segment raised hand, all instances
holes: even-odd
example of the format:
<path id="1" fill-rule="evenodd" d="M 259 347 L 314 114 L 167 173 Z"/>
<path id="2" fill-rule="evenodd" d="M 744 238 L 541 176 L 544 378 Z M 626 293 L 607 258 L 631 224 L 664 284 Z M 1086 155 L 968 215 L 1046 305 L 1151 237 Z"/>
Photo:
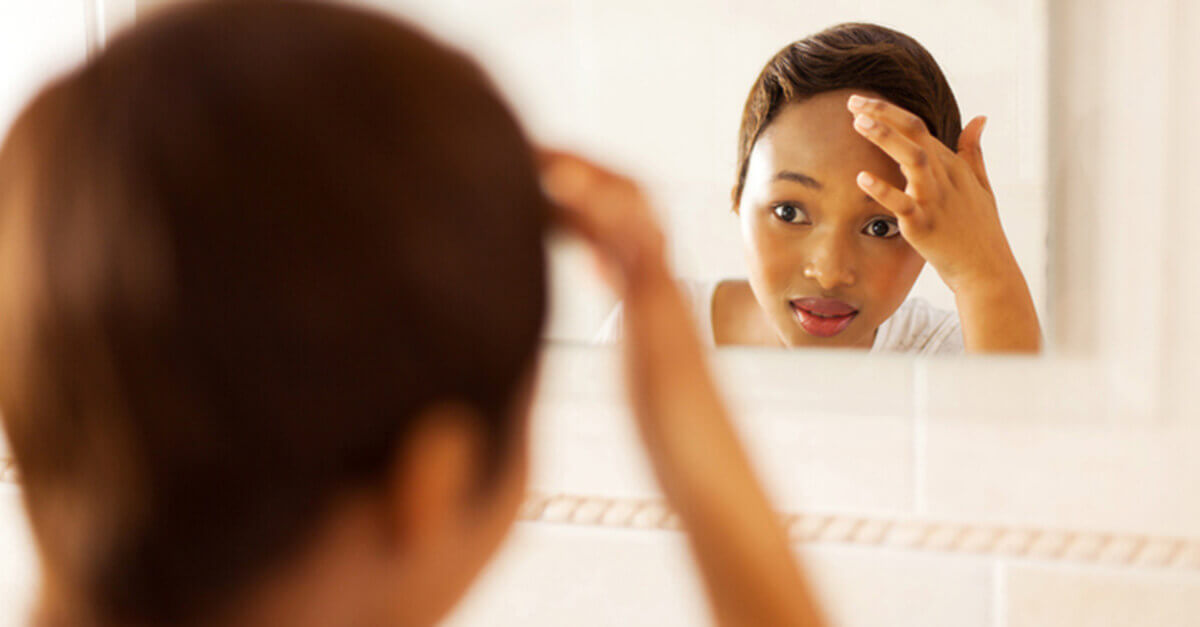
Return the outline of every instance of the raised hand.
<path id="1" fill-rule="evenodd" d="M 544 188 L 554 204 L 555 218 L 559 223 L 585 238 L 593 247 L 601 273 L 609 285 L 624 299 L 626 292 L 652 275 L 665 277 L 667 273 L 662 232 L 644 195 L 633 181 L 574 154 L 543 149 L 539 154 Z"/>
<path id="2" fill-rule="evenodd" d="M 902 236 L 936 269 L 952 290 L 957 291 L 970 281 L 993 280 L 1001 273 L 1019 272 L 1002 228 L 980 149 L 980 137 L 987 118 L 977 117 L 962 131 L 957 154 L 930 134 L 919 117 L 885 100 L 852 96 L 847 106 L 855 115 L 854 128 L 898 163 L 907 181 L 906 189 L 900 191 L 877 175 L 864 171 L 858 175 L 858 185 L 869 195 L 897 216 Z"/>
<path id="3" fill-rule="evenodd" d="M 858 186 L 897 217 L 902 236 L 931 264 L 956 295 L 967 350 L 997 350 L 1036 351 L 1040 345 L 1040 328 L 1026 283 L 1005 236 L 983 158 L 980 141 L 986 118 L 976 116 L 961 133 L 957 153 L 929 133 L 923 121 L 917 116 L 885 100 L 855 95 L 846 104 L 855 117 L 854 129 L 896 161 L 906 179 L 905 190 L 897 189 L 879 176 L 865 171 L 858 173 Z"/>

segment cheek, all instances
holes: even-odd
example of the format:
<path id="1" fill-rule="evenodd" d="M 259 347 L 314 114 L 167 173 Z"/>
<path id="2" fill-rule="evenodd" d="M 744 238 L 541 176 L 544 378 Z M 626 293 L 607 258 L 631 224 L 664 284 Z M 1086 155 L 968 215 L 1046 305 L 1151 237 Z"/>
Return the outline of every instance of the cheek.
<path id="1" fill-rule="evenodd" d="M 759 281 L 773 287 L 776 283 L 789 281 L 796 264 L 791 258 L 789 240 L 781 235 L 760 217 L 743 215 L 741 219 L 744 255 L 749 273 Z"/>
<path id="2" fill-rule="evenodd" d="M 924 265 L 924 260 L 910 246 L 906 244 L 883 252 L 872 259 L 870 275 L 864 278 L 869 290 L 881 301 L 894 301 L 898 305 L 907 296 Z"/>

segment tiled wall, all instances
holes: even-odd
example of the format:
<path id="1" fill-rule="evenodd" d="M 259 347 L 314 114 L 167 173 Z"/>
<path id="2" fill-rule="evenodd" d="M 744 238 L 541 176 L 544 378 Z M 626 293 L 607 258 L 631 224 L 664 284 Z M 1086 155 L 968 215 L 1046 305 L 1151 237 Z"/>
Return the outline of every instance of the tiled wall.
<path id="1" fill-rule="evenodd" d="M 1194 449 L 1200 438 L 1200 424 L 1131 421 L 1105 408 L 1113 405 L 1094 383 L 1099 378 L 1090 361 L 975 360 L 894 361 L 833 352 L 797 359 L 774 351 L 728 351 L 719 356 L 716 369 L 748 446 L 797 543 L 798 553 L 837 625 L 1008 627 L 1031 625 L 1196 625 L 1200 614 L 1200 475 Z M 455 626 L 525 624 L 550 625 L 694 624 L 705 602 L 676 524 L 653 502 L 659 497 L 621 396 L 616 352 L 562 347 L 547 353 L 536 422 L 532 489 L 535 494 L 512 541 L 450 623 Z"/>

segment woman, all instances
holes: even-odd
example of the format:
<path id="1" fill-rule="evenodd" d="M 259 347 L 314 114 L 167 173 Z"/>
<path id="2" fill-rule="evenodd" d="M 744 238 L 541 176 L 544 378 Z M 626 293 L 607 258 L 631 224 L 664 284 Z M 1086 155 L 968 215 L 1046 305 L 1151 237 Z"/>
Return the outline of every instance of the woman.
<path id="1" fill-rule="evenodd" d="M 635 185 L 569 155 L 544 154 L 540 176 L 531 148 L 506 106 L 472 63 L 406 27 L 366 13 L 317 2 L 203 2 L 157 16 L 116 41 L 86 66 L 41 93 L 20 116 L 0 153 L 0 403 L 43 569 L 38 625 L 426 625 L 451 609 L 513 523 L 527 474 L 527 426 L 546 297 L 543 237 L 553 221 L 582 233 L 611 268 L 628 313 L 626 353 L 633 409 L 665 492 L 684 522 L 719 622 L 730 625 L 818 625 L 821 621 L 780 526 L 751 470 L 714 389 L 680 295 L 665 271 L 659 234 Z"/>
<path id="2" fill-rule="evenodd" d="M 841 24 L 789 45 L 769 60 L 752 87 L 741 120 L 733 203 L 740 222 L 749 277 L 745 280 L 686 284 L 694 312 L 709 344 L 802 347 L 845 347 L 926 354 L 1002 351 L 1037 352 L 1041 333 L 1030 292 L 1005 237 L 983 162 L 980 140 L 985 118 L 975 118 L 963 130 L 954 96 L 934 58 L 914 39 L 883 26 Z M 927 260 L 955 294 L 957 313 L 941 311 L 907 296 Z M 622 313 L 619 308 L 606 322 L 599 339 L 612 340 L 621 334 Z"/>

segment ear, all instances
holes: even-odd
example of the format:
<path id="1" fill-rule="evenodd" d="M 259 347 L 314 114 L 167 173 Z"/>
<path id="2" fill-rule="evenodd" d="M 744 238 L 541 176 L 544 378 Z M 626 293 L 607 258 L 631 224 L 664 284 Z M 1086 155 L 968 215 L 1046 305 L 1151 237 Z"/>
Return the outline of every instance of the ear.
<path id="1" fill-rule="evenodd" d="M 398 543 L 402 550 L 418 550 L 435 546 L 439 535 L 447 533 L 460 525 L 478 483 L 485 447 L 481 420 L 476 410 L 464 404 L 447 402 L 434 405 L 421 412 L 417 417 L 392 468 L 389 497 Z"/>

